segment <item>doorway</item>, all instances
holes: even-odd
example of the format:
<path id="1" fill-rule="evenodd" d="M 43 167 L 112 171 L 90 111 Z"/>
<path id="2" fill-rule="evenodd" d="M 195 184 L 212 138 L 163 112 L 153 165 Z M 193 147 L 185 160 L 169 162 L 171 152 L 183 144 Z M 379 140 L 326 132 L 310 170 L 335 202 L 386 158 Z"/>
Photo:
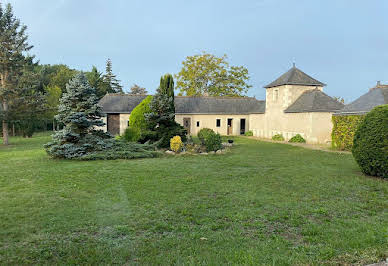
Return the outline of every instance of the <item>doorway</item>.
<path id="1" fill-rule="evenodd" d="M 183 126 L 186 130 L 187 131 L 187 135 L 190 135 L 191 133 L 191 118 L 183 118 Z"/>
<path id="2" fill-rule="evenodd" d="M 227 135 L 232 135 L 233 133 L 233 120 L 232 118 L 228 118 L 227 121 Z"/>
<path id="3" fill-rule="evenodd" d="M 111 135 L 115 136 L 120 134 L 120 115 L 118 114 L 108 114 L 107 117 L 107 130 Z"/>
<path id="4" fill-rule="evenodd" d="M 241 119 L 240 122 L 240 135 L 244 135 L 246 130 L 246 119 Z"/>

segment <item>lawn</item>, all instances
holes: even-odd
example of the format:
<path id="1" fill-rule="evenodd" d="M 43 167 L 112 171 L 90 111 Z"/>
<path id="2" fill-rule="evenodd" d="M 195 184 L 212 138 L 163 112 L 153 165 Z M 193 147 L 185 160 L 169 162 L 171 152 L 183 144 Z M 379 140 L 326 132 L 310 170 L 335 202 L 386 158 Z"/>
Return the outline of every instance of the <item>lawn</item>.
<path id="1" fill-rule="evenodd" d="M 365 264 L 384 260 L 388 255 L 388 181 L 362 175 L 351 155 L 311 150 L 283 144 L 270 143 L 244 138 L 236 138 L 236 145 L 226 155 L 168 156 L 151 159 L 82 162 L 51 160 L 41 147 L 50 137 L 43 134 L 31 139 L 12 138 L 10 147 L 0 146 L 0 264 L 198 264 L 267 264 L 276 265 L 299 264 Z"/>

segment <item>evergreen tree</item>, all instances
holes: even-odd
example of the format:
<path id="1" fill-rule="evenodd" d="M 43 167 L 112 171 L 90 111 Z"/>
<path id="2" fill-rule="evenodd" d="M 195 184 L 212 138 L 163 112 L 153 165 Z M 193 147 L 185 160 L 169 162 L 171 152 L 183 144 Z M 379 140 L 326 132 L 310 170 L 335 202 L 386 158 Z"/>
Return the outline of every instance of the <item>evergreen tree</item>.
<path id="1" fill-rule="evenodd" d="M 46 150 L 53 158 L 75 158 L 83 156 L 92 152 L 99 151 L 113 146 L 113 142 L 107 140 L 110 135 L 97 128 L 105 125 L 101 119 L 102 113 L 101 107 L 98 104 L 98 99 L 95 93 L 95 89 L 89 85 L 85 76 L 83 73 L 79 73 L 66 85 L 66 92 L 61 96 L 59 107 L 59 112 L 56 118 L 60 123 L 64 124 L 64 128 L 53 136 L 53 141 L 45 145 Z"/>
<path id="2" fill-rule="evenodd" d="M 159 87 L 156 94 L 153 98 L 150 104 L 150 108 L 151 112 L 145 115 L 146 121 L 147 121 L 148 131 L 146 132 L 145 141 L 149 140 L 154 141 L 160 141 L 159 146 L 162 147 L 169 147 L 169 143 L 171 138 L 175 136 L 180 136 L 184 142 L 186 139 L 186 130 L 179 124 L 175 122 L 174 88 L 174 83 L 173 79 L 171 75 L 168 74 L 161 78 Z"/>
<path id="3" fill-rule="evenodd" d="M 103 79 L 105 83 L 107 86 L 107 92 L 112 93 L 123 93 L 123 90 L 121 84 L 120 86 L 120 81 L 115 77 L 117 76 L 113 74 L 112 69 L 112 63 L 110 59 L 108 59 L 106 63 L 106 72 Z"/>
<path id="4" fill-rule="evenodd" d="M 0 2 L 0 81 L 0 100 L 2 107 L 2 120 L 3 140 L 3 144 L 8 145 L 8 127 L 10 114 L 9 105 L 12 98 L 19 93 L 16 93 L 18 81 L 23 74 L 23 67 L 30 58 L 24 55 L 33 47 L 28 44 L 26 31 L 27 27 L 21 24 L 19 20 L 14 17 L 13 11 L 11 5 L 7 4 L 4 10 Z"/>
<path id="5" fill-rule="evenodd" d="M 92 87 L 96 89 L 96 94 L 99 99 L 100 99 L 107 93 L 106 88 L 104 85 L 102 74 L 103 73 L 99 72 L 95 66 L 93 66 L 91 72 L 86 73 L 87 78 L 90 85 Z"/>

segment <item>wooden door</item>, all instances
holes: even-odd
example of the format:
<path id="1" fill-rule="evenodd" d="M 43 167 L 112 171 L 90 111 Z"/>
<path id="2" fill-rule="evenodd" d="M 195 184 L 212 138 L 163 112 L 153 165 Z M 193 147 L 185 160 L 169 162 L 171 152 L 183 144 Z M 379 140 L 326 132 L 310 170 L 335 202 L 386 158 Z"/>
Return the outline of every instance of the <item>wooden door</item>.
<path id="1" fill-rule="evenodd" d="M 187 131 L 187 135 L 190 135 L 191 131 L 191 118 L 183 118 L 183 125 L 184 127 Z"/>
<path id="2" fill-rule="evenodd" d="M 111 135 L 115 136 L 120 134 L 120 115 L 118 114 L 108 114 L 107 117 L 107 130 Z"/>
<path id="3" fill-rule="evenodd" d="M 232 118 L 228 118 L 227 121 L 227 135 L 233 135 L 233 120 Z"/>

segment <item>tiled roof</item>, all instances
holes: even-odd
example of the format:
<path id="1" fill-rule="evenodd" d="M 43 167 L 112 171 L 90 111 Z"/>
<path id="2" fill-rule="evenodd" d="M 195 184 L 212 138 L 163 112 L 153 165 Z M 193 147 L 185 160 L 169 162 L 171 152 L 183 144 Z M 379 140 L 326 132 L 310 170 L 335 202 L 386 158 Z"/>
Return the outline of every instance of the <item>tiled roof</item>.
<path id="1" fill-rule="evenodd" d="M 175 106 L 177 114 L 240 114 L 261 113 L 265 113 L 265 101 L 260 101 L 250 97 L 201 97 L 175 96 Z M 130 113 L 147 95 L 109 94 L 107 94 L 101 99 L 99 103 L 102 107 L 104 113 Z"/>
<path id="2" fill-rule="evenodd" d="M 313 112 L 333 112 L 343 109 L 344 105 L 326 94 L 321 91 L 317 89 L 313 89 L 315 90 L 310 90 L 306 91 L 292 104 L 283 112 L 288 113 L 292 113 Z"/>
<path id="3" fill-rule="evenodd" d="M 325 84 L 313 78 L 305 73 L 294 66 L 291 69 L 282 75 L 277 79 L 271 83 L 265 86 L 265 88 L 269 88 L 278 86 L 287 85 L 297 85 L 318 86 L 325 86 Z"/>
<path id="4" fill-rule="evenodd" d="M 375 107 L 380 105 L 387 104 L 388 104 L 388 87 L 385 87 L 381 86 L 383 87 L 378 87 L 370 89 L 370 91 L 344 107 L 344 108 L 336 113 L 336 115 L 343 115 L 360 114 L 364 114 L 368 112 Z"/>

